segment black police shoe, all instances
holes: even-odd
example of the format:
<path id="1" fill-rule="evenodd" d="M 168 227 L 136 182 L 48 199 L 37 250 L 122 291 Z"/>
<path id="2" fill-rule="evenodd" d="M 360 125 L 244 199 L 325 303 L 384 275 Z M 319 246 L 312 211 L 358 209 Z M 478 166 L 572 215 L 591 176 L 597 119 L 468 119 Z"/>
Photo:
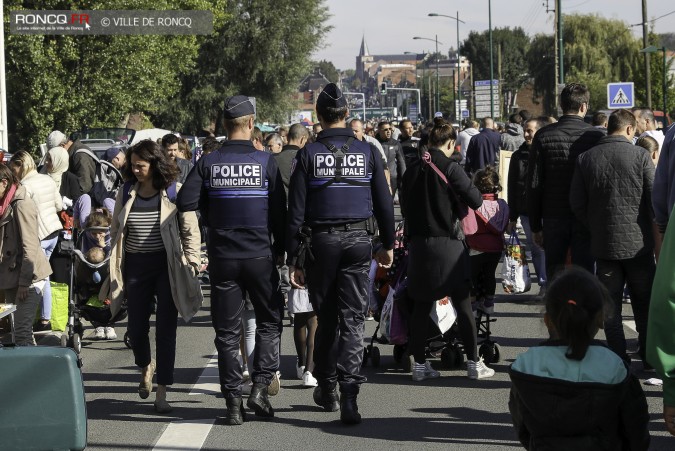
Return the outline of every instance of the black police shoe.
<path id="1" fill-rule="evenodd" d="M 358 411 L 357 400 L 357 396 L 359 392 L 359 386 L 354 384 L 346 385 L 347 384 L 341 386 L 340 407 L 341 412 L 340 417 L 342 423 L 352 425 L 361 423 L 361 416 Z"/>
<path id="2" fill-rule="evenodd" d="M 243 403 L 241 397 L 235 397 L 233 398 L 227 398 L 226 401 L 227 409 L 226 420 L 226 424 L 231 425 L 241 425 L 246 419 L 246 414 L 243 408 Z"/>
<path id="3" fill-rule="evenodd" d="M 254 410 L 256 416 L 271 418 L 274 417 L 274 411 L 268 399 L 268 387 L 263 383 L 254 383 L 247 401 L 247 406 Z"/>
<path id="4" fill-rule="evenodd" d="M 339 396 L 337 390 L 337 386 L 327 387 L 319 385 L 314 389 L 313 396 L 314 402 L 328 412 L 333 412 L 338 411 L 340 407 Z"/>

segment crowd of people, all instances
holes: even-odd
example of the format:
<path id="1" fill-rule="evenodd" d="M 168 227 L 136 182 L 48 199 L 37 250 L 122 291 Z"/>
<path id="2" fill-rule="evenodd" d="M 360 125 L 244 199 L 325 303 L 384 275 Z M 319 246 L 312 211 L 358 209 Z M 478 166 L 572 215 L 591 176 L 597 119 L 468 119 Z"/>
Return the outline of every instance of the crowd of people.
<path id="1" fill-rule="evenodd" d="M 123 181 L 115 195 L 101 202 L 92 196 L 97 162 L 59 130 L 49 135 L 44 167 L 39 171 L 29 152 L 14 153 L 9 165 L 0 165 L 0 287 L 7 301 L 16 303 L 16 344 L 34 345 L 33 331 L 50 328 L 49 258 L 57 243 L 68 211 L 85 231 L 86 259 L 93 264 L 109 258 L 110 265 L 98 297 L 106 301 L 112 318 L 128 309 L 128 331 L 136 365 L 142 370 L 138 394 L 144 400 L 155 390 L 154 408 L 161 414 L 172 411 L 166 391 L 173 382 L 178 314 L 188 322 L 203 304 L 198 276 L 204 269 L 201 243 L 206 243 L 211 309 L 221 388 L 226 401 L 228 425 L 240 425 L 247 419 L 243 401 L 258 417 L 271 418 L 275 413 L 269 398 L 280 390 L 279 354 L 284 308 L 292 315 L 298 378 L 314 390 L 313 401 L 327 412 L 339 411 L 343 424 L 361 423 L 357 400 L 360 390 L 365 320 L 380 307 L 372 283 L 374 269 L 391 267 L 395 242 L 394 203 L 400 203 L 409 258 L 406 294 L 413 304 L 408 321 L 412 380 L 440 377 L 425 349 L 432 306 L 447 295 L 454 306 L 470 379 L 486 379 L 496 374 L 477 353 L 475 312 L 494 313 L 496 273 L 505 243 L 504 235 L 522 228 L 532 259 L 551 339 L 516 358 L 509 372 L 513 383 L 509 405 L 519 438 L 526 448 L 648 449 L 647 404 L 633 371 L 622 323 L 623 300 L 629 297 L 638 333 L 637 355 L 646 371 L 656 369 L 664 384 L 664 415 L 669 430 L 675 433 L 673 306 L 672 230 L 666 227 L 675 197 L 672 183 L 675 127 L 665 134 L 655 128 L 653 112 L 645 107 L 593 115 L 592 125 L 585 122 L 590 99 L 587 87 L 572 82 L 561 91 L 561 118 L 533 117 L 526 111 L 512 114 L 500 133 L 493 118 L 466 121 L 460 132 L 439 113 L 432 123 L 414 128 L 412 121 L 367 123 L 350 117 L 346 99 L 336 85 L 328 84 L 316 99 L 317 124 L 311 131 L 299 123 L 264 136 L 255 125 L 255 108 L 246 95 L 227 98 L 223 112 L 226 141 L 207 138 L 195 155 L 174 134 L 107 151 L 105 158 L 121 171 Z M 499 180 L 500 151 L 511 154 L 507 180 Z M 112 324 L 96 325 L 96 338 L 116 339 Z M 153 312 L 156 331 L 155 359 L 148 336 Z M 607 346 L 593 339 L 601 328 L 605 331 Z M 499 198 L 505 185 L 509 202 Z M 547 407 L 559 403 L 554 416 Z"/>

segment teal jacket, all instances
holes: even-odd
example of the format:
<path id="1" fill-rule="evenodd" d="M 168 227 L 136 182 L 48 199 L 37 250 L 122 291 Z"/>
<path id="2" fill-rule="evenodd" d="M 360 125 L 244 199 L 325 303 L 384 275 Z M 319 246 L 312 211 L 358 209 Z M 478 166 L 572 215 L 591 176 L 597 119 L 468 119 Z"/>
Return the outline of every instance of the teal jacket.
<path id="1" fill-rule="evenodd" d="M 664 405 L 675 406 L 675 227 L 672 221 L 666 231 L 653 283 L 647 332 L 647 360 L 655 369 L 660 378 L 663 379 L 663 389 Z"/>

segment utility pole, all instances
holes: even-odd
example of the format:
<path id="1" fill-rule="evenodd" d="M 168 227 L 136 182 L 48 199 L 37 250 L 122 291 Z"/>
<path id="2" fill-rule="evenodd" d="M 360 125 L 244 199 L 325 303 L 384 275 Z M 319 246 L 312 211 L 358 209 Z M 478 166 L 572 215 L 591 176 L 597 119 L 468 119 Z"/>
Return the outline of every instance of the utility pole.
<path id="1" fill-rule="evenodd" d="M 646 101 L 648 108 L 652 108 L 651 78 L 650 61 L 650 53 L 644 52 L 645 77 L 646 79 Z M 643 48 L 647 48 L 649 46 L 648 37 L 648 31 L 649 33 L 647 18 L 648 20 L 647 7 L 647 0 L 642 0 L 642 16 L 643 38 Z"/>
<path id="2" fill-rule="evenodd" d="M 563 32 L 563 20 L 562 15 L 561 0 L 556 0 L 557 6 L 556 5 L 557 15 L 557 33 L 558 41 L 559 63 L 559 77 L 558 84 L 564 84 L 564 55 Z"/>
<path id="3" fill-rule="evenodd" d="M 491 116 L 494 120 L 494 87 L 493 80 L 494 82 L 493 45 L 493 35 L 492 31 L 491 10 L 491 0 L 488 0 L 489 6 L 489 42 L 490 64 L 490 102 Z"/>

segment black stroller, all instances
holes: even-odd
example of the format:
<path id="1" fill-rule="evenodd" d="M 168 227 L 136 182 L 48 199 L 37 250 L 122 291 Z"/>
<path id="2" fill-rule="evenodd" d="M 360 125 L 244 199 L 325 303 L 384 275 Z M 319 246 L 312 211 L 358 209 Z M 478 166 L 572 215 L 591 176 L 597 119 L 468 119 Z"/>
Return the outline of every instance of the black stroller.
<path id="1" fill-rule="evenodd" d="M 394 262 L 391 269 L 380 280 L 381 288 L 380 293 L 387 292 L 387 288 L 394 290 L 392 311 L 394 309 L 407 321 L 412 311 L 412 306 L 408 295 L 407 286 L 408 251 L 403 232 L 403 222 L 399 222 L 396 231 L 396 240 L 394 250 Z M 463 345 L 459 337 L 458 325 L 456 321 L 449 330 L 443 333 L 433 321 L 429 318 L 428 336 L 426 341 L 425 352 L 429 358 L 440 358 L 442 365 L 448 369 L 459 369 L 464 362 L 465 356 Z M 478 353 L 483 359 L 486 364 L 496 363 L 500 360 L 501 354 L 499 345 L 491 339 L 490 325 L 497 320 L 481 310 L 477 310 L 475 319 L 479 349 Z M 380 363 L 380 352 L 375 343 L 386 344 L 390 343 L 385 334 L 377 337 L 383 325 L 382 316 L 377 314 L 378 325 L 368 345 L 364 347 L 364 366 L 370 360 L 373 367 L 378 367 Z M 399 337 L 394 342 L 393 355 L 395 362 L 401 364 L 404 371 L 411 371 L 411 359 L 407 349 L 407 339 L 403 340 Z M 380 296 L 378 303 L 381 313 L 386 301 Z M 388 327 L 385 320 L 384 328 Z"/>
<path id="2" fill-rule="evenodd" d="M 103 261 L 96 263 L 89 262 L 81 250 L 82 235 L 74 234 L 74 240 L 77 244 L 70 250 L 70 258 L 71 266 L 70 271 L 68 321 L 67 329 L 62 336 L 62 345 L 72 348 L 79 355 L 81 351 L 81 346 L 84 327 L 81 320 L 82 318 L 98 326 L 109 326 L 126 318 L 127 314 L 126 304 L 113 319 L 109 305 L 103 300 L 98 299 L 98 294 L 104 281 L 109 277 L 109 264 L 110 256 L 106 255 Z M 127 345 L 128 337 L 126 333 L 124 339 Z"/>

